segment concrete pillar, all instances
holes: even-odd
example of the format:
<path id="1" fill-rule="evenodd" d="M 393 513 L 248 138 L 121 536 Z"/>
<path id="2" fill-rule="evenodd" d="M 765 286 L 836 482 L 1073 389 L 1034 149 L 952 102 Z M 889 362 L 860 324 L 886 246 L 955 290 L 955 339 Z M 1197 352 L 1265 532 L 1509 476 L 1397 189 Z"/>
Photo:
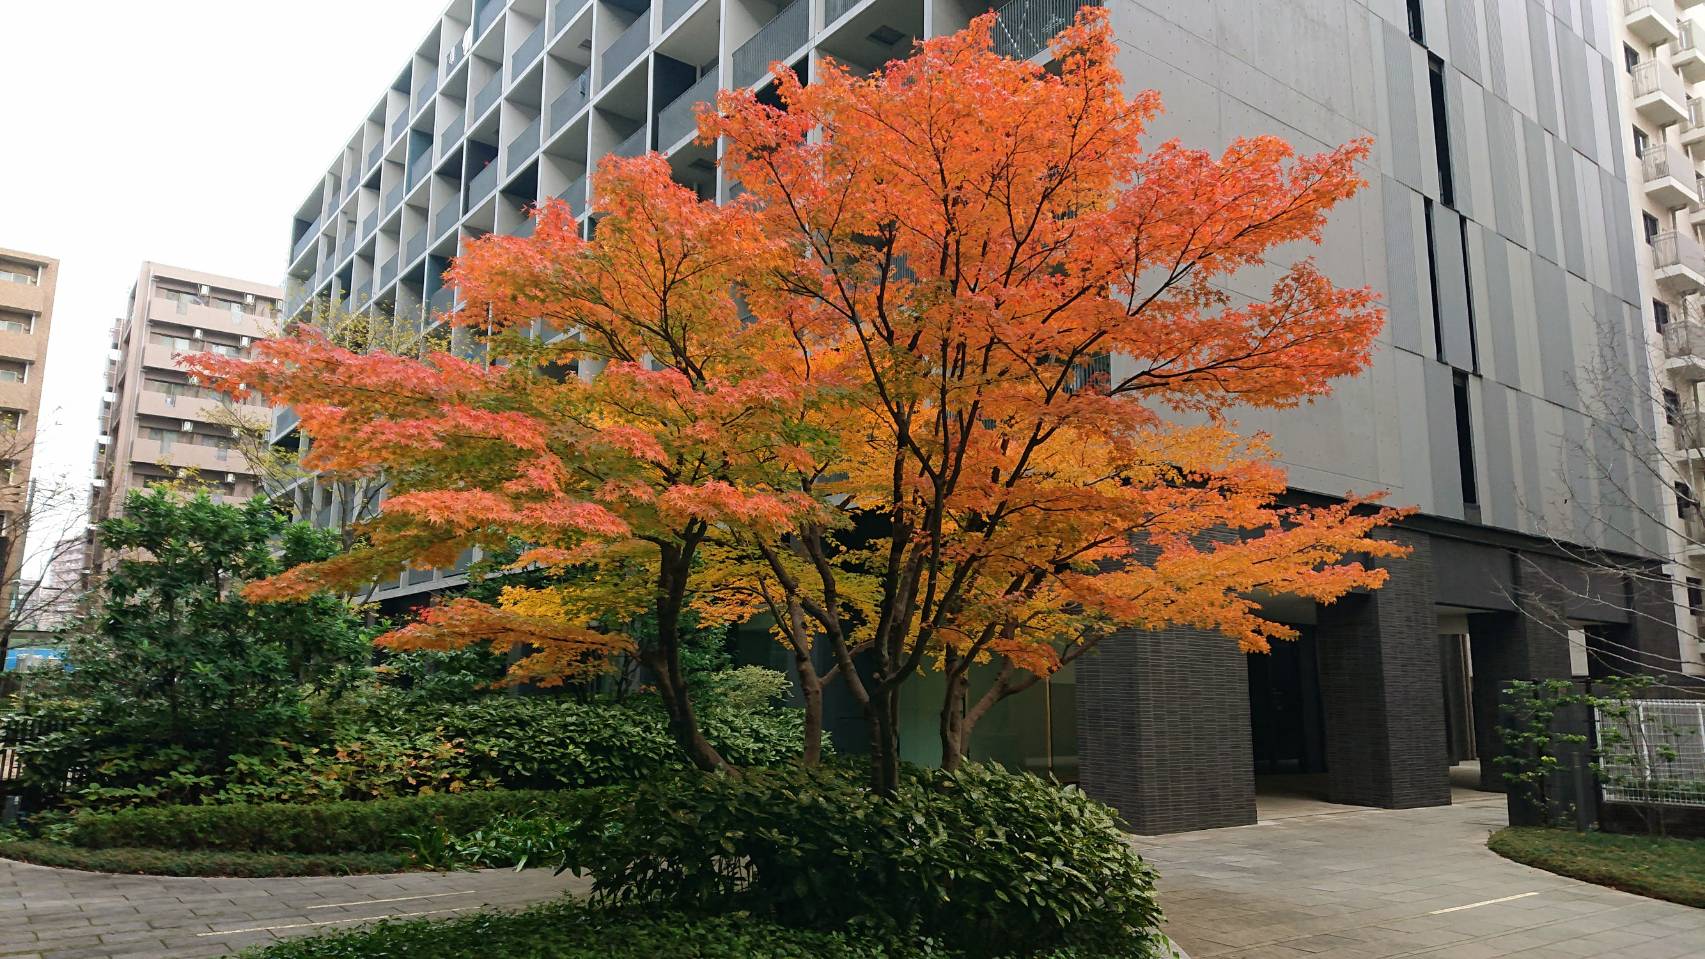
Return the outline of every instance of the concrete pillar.
<path id="1" fill-rule="evenodd" d="M 1566 581 L 1560 576 L 1535 570 L 1529 564 L 1534 560 L 1512 556 L 1512 580 L 1517 611 L 1479 614 L 1469 616 L 1476 740 L 1481 766 L 1481 788 L 1498 791 L 1505 789 L 1497 759 L 1502 752 L 1498 731 L 1500 691 L 1511 680 L 1566 679 L 1571 675 L 1566 592 L 1558 584 Z"/>
<path id="2" fill-rule="evenodd" d="M 1179 629 L 1156 632 L 1124 631 L 1104 641 L 1097 651 L 1079 661 L 1077 681 L 1080 784 L 1087 794 L 1118 809 L 1135 833 L 1154 834 L 1252 823 L 1256 820 L 1246 662 L 1235 642 L 1218 633 Z"/>
<path id="3" fill-rule="evenodd" d="M 1391 574 L 1385 586 L 1372 593 L 1352 595 L 1321 609 L 1317 629 L 1330 798 L 1333 802 L 1394 808 L 1449 804 L 1448 758 L 1431 558 L 1427 536 L 1400 530 L 1390 533 L 1412 548 L 1409 556 L 1382 561 Z"/>

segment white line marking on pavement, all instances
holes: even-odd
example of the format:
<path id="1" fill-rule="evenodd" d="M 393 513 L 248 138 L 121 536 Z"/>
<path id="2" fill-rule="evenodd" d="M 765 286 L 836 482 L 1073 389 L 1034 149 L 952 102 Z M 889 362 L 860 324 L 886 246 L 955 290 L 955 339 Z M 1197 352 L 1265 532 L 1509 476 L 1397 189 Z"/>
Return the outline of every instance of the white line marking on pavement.
<path id="1" fill-rule="evenodd" d="M 198 937 L 221 936 L 268 931 L 275 931 L 356 922 L 362 922 L 415 917 L 463 911 L 478 908 L 474 906 L 450 908 L 377 916 L 343 918 L 342 919 L 235 929 L 219 930 L 197 933 Z"/>
<path id="2" fill-rule="evenodd" d="M 473 890 L 451 892 L 403 897 L 376 899 L 309 906 L 305 909 L 310 910 L 345 907 L 362 905 L 400 902 L 475 894 Z"/>
<path id="3" fill-rule="evenodd" d="M 1449 913 L 1517 900 L 1533 896 L 1540 895 L 1538 891 L 1533 891 L 1515 895 L 1452 907 L 1431 911 L 1427 915 L 1437 915 Z"/>

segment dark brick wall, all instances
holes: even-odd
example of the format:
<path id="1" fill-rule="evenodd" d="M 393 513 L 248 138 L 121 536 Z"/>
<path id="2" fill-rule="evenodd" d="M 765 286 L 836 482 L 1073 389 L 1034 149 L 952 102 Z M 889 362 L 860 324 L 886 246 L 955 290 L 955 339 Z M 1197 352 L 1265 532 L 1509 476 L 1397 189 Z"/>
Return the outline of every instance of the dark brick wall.
<path id="1" fill-rule="evenodd" d="M 1154 633 L 1127 631 L 1105 640 L 1078 668 L 1078 740 L 1081 786 L 1090 796 L 1116 807 L 1136 833 L 1152 834 L 1254 823 L 1255 810 L 1246 662 L 1235 642 L 1217 633 L 1189 630 L 1170 630 Z"/>
<path id="2" fill-rule="evenodd" d="M 1333 802 L 1394 808 L 1449 804 L 1448 761 L 1430 542 L 1425 535 L 1396 530 L 1392 535 L 1412 548 L 1409 556 L 1381 561 L 1392 575 L 1378 592 L 1350 596 L 1320 611 L 1317 635 L 1325 722 L 1329 797 Z"/>
<path id="3" fill-rule="evenodd" d="M 1478 614 L 1469 616 L 1477 747 L 1481 763 L 1482 788 L 1503 790 L 1500 770 L 1494 760 L 1502 752 L 1497 729 L 1499 695 L 1503 684 L 1512 680 L 1570 677 L 1567 607 L 1573 601 L 1566 561 L 1511 552 L 1509 556 L 1516 612 Z"/>

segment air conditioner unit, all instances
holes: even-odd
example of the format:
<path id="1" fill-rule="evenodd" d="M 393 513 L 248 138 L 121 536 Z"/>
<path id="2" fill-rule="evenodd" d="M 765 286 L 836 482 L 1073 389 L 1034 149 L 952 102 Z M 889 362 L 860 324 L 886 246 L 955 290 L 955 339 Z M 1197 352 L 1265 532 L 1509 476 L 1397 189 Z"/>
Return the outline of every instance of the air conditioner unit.
<path id="1" fill-rule="evenodd" d="M 250 337 L 244 336 L 240 338 L 240 348 L 247 348 L 251 345 L 251 341 Z"/>
<path id="2" fill-rule="evenodd" d="M 199 294 L 204 297 L 211 295 L 211 290 L 209 286 L 205 284 L 203 284 L 198 287 Z"/>
<path id="3" fill-rule="evenodd" d="M 236 484 L 236 476 L 232 473 L 228 473 L 224 475 L 226 484 Z"/>
<path id="4" fill-rule="evenodd" d="M 180 432 L 193 432 L 193 421 L 182 421 L 180 427 Z"/>
<path id="5" fill-rule="evenodd" d="M 203 330 L 199 329 L 194 329 L 192 332 L 192 339 L 199 340 L 203 338 Z"/>
<path id="6" fill-rule="evenodd" d="M 255 295 L 251 293 L 245 293 L 243 301 L 245 305 L 253 306 L 255 302 Z"/>

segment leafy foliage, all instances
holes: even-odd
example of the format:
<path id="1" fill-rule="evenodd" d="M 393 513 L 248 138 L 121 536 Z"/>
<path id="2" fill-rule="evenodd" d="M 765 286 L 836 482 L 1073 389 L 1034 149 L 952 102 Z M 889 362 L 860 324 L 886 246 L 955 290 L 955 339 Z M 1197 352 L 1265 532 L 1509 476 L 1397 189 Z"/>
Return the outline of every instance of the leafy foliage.
<path id="1" fill-rule="evenodd" d="M 1017 948 L 1036 953 L 1067 946 L 1112 950 L 1146 940 L 1159 926 L 1153 872 L 1128 845 L 1110 810 L 1052 781 L 969 764 L 956 773 L 914 771 L 891 798 L 875 794 L 844 772 L 796 767 L 746 771 L 741 776 L 697 775 L 644 783 L 630 791 L 600 793 L 584 820 L 587 835 L 569 846 L 565 864 L 594 876 L 595 900 L 604 904 L 654 906 L 710 913 L 750 911 L 789 925 L 838 930 L 850 923 L 889 923 L 892 935 L 932 937 L 974 955 L 999 955 Z"/>
<path id="2" fill-rule="evenodd" d="M 127 499 L 124 516 L 105 521 L 98 531 L 105 547 L 121 557 L 103 586 L 99 606 L 69 648 L 69 670 L 53 679 L 60 700 L 47 710 L 70 726 L 30 745 L 26 751 L 26 786 L 41 796 L 55 797 L 70 774 L 80 778 L 79 800 L 99 803 L 190 800 L 213 792 L 232 758 L 300 730 L 307 719 L 306 704 L 310 692 L 333 694 L 345 688 L 368 657 L 369 642 L 353 609 L 333 596 L 313 594 L 282 602 L 252 602 L 241 596 L 242 587 L 300 563 L 325 560 L 337 547 L 326 534 L 288 523 L 260 499 L 239 507 L 212 502 L 204 493 L 185 499 L 169 491 L 136 491 Z"/>

